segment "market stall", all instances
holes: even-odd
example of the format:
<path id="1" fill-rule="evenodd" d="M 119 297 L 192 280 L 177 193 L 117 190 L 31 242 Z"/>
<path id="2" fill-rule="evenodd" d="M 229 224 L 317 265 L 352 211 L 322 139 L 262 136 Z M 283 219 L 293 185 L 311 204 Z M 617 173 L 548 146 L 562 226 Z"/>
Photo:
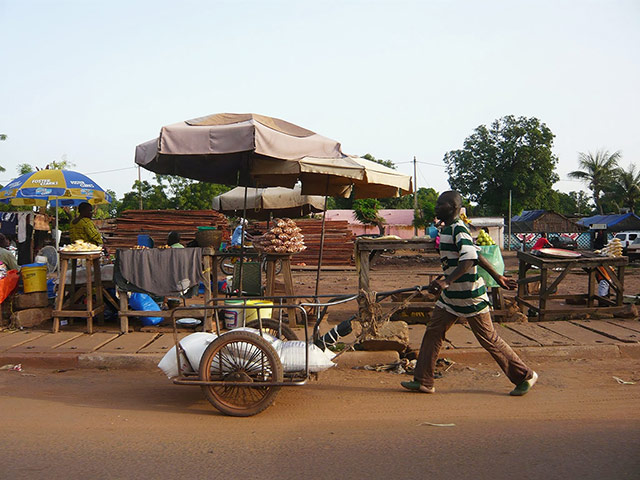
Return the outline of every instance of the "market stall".
<path id="1" fill-rule="evenodd" d="M 583 253 L 568 252 L 557 249 L 543 249 L 539 255 L 518 251 L 519 269 L 518 290 L 516 301 L 521 309 L 528 309 L 530 313 L 536 314 L 539 321 L 544 321 L 548 315 L 564 315 L 580 313 L 610 312 L 619 310 L 623 305 L 625 267 L 628 263 L 628 257 L 614 257 Z M 586 271 L 586 293 L 558 294 L 560 284 L 571 271 Z M 597 274 L 606 280 L 613 292 L 613 299 L 597 294 Z M 539 282 L 539 291 L 533 293 L 527 286 Z M 555 300 L 564 300 L 562 304 L 551 305 Z"/>

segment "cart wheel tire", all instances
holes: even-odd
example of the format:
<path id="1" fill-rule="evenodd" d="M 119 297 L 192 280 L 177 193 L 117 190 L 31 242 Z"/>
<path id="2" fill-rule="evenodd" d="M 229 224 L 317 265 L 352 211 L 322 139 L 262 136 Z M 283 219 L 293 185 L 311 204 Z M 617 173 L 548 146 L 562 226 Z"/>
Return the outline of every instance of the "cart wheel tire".
<path id="1" fill-rule="evenodd" d="M 281 259 L 277 259 L 274 264 L 275 268 L 275 274 L 277 275 L 281 273 L 282 267 L 282 261 Z M 267 263 L 265 260 L 262 264 L 262 268 L 264 273 L 267 273 Z"/>
<path id="2" fill-rule="evenodd" d="M 283 323 L 281 324 L 278 320 L 270 319 L 262 319 L 262 331 L 282 340 L 290 341 L 299 339 L 295 332 L 287 325 Z M 246 327 L 257 329 L 260 330 L 260 321 L 256 319 L 246 323 Z"/>
<path id="3" fill-rule="evenodd" d="M 234 271 L 234 263 L 229 259 L 222 259 L 224 260 L 220 262 L 220 270 L 226 275 L 233 275 Z"/>
<path id="4" fill-rule="evenodd" d="M 208 381 L 275 382 L 283 382 L 283 368 L 277 353 L 266 340 L 250 332 L 229 332 L 219 337 L 208 346 L 201 359 L 199 373 L 200 380 Z M 218 386 L 201 386 L 205 396 L 209 402 L 221 412 L 227 415 L 243 417 L 255 415 L 261 412 L 271 405 L 281 387 L 280 386 L 248 387 Z"/>

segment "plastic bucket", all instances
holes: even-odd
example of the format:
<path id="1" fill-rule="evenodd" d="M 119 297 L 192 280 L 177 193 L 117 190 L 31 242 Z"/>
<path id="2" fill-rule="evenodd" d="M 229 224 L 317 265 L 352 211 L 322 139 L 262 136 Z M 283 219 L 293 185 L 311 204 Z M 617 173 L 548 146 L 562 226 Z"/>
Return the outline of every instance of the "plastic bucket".
<path id="1" fill-rule="evenodd" d="M 225 300 L 225 306 L 227 307 L 224 311 L 225 327 L 228 329 L 232 329 L 245 326 L 247 322 L 258 319 L 258 310 L 260 313 L 260 317 L 263 319 L 271 318 L 272 308 L 247 308 L 245 309 L 236 307 L 244 305 L 244 301 L 240 300 Z M 260 300 L 247 300 L 246 302 L 247 306 L 273 306 L 272 302 Z"/>
<path id="2" fill-rule="evenodd" d="M 137 238 L 137 245 L 152 248 L 154 247 L 154 243 L 153 240 L 150 235 L 144 234 L 139 234 Z"/>
<path id="3" fill-rule="evenodd" d="M 47 291 L 47 267 L 43 264 L 30 264 L 22 266 L 21 271 L 23 282 L 23 289 L 25 293 L 44 291 Z"/>
<path id="4" fill-rule="evenodd" d="M 239 306 L 241 306 L 245 303 L 241 300 L 225 300 L 224 304 L 226 307 L 224 313 L 225 327 L 228 329 L 232 329 L 244 326 L 243 315 L 244 317 L 245 311 L 243 308 L 233 308 Z"/>
<path id="5" fill-rule="evenodd" d="M 260 318 L 264 319 L 271 318 L 272 312 L 272 308 L 260 308 L 258 309 L 247 309 L 247 313 L 246 320 L 247 322 L 258 319 L 258 311 L 260 315 Z M 255 300 L 246 301 L 248 305 L 273 306 L 273 303 L 269 301 Z"/>

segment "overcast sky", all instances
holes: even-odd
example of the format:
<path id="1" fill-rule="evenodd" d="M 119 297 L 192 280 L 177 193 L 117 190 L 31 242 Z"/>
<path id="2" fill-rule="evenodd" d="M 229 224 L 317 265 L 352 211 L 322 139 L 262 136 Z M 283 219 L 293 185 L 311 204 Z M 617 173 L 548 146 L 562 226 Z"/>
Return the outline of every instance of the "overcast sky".
<path id="1" fill-rule="evenodd" d="M 133 156 L 136 145 L 157 136 L 160 126 L 217 112 L 252 112 L 281 118 L 342 142 L 343 152 L 393 160 L 401 172 L 413 174 L 412 158 L 419 160 L 418 187 L 449 188 L 442 158 L 447 151 L 459 148 L 476 127 L 506 115 L 536 116 L 555 133 L 554 153 L 560 158 L 558 172 L 562 179 L 577 168 L 577 153 L 604 149 L 623 152 L 622 165 L 640 164 L 640 0 L 566 1 L 397 1 L 157 1 L 60 1 L 0 0 L 0 132 L 9 136 L 0 146 L 1 184 L 17 176 L 16 165 L 26 163 L 42 167 L 52 160 L 66 159 L 105 188 L 114 189 L 120 198 L 138 178 Z M 582 183 L 563 180 L 554 187 L 564 192 L 586 189 Z M 153 174 L 143 171 L 142 179 L 151 179 Z"/>

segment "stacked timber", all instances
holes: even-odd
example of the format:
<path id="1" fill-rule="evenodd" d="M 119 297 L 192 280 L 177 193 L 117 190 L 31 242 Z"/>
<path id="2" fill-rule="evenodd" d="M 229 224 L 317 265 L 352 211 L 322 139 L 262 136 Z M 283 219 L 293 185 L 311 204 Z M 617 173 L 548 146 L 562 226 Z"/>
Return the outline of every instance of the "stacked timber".
<path id="1" fill-rule="evenodd" d="M 351 265 L 354 247 L 354 243 L 355 237 L 352 232 L 347 221 L 325 221 L 325 235 L 322 265 Z M 313 219 L 295 219 L 296 224 L 301 230 L 306 248 L 304 251 L 294 254 L 292 258 L 292 264 L 294 265 L 303 263 L 307 265 L 317 265 L 320 245 L 322 226 L 322 221 Z M 266 222 L 260 222 L 255 224 L 256 230 L 263 232 L 267 232 Z"/>
<path id="2" fill-rule="evenodd" d="M 168 234 L 172 231 L 180 232 L 181 236 L 181 243 L 185 245 L 194 240 L 198 226 L 214 226 L 223 232 L 223 241 L 229 242 L 229 230 L 228 221 L 225 215 L 213 210 L 127 210 L 112 223 L 101 230 L 105 241 L 105 246 L 110 253 L 115 253 L 116 248 L 130 248 L 137 245 L 138 235 L 144 234 L 149 235 L 157 246 L 166 244 Z"/>

